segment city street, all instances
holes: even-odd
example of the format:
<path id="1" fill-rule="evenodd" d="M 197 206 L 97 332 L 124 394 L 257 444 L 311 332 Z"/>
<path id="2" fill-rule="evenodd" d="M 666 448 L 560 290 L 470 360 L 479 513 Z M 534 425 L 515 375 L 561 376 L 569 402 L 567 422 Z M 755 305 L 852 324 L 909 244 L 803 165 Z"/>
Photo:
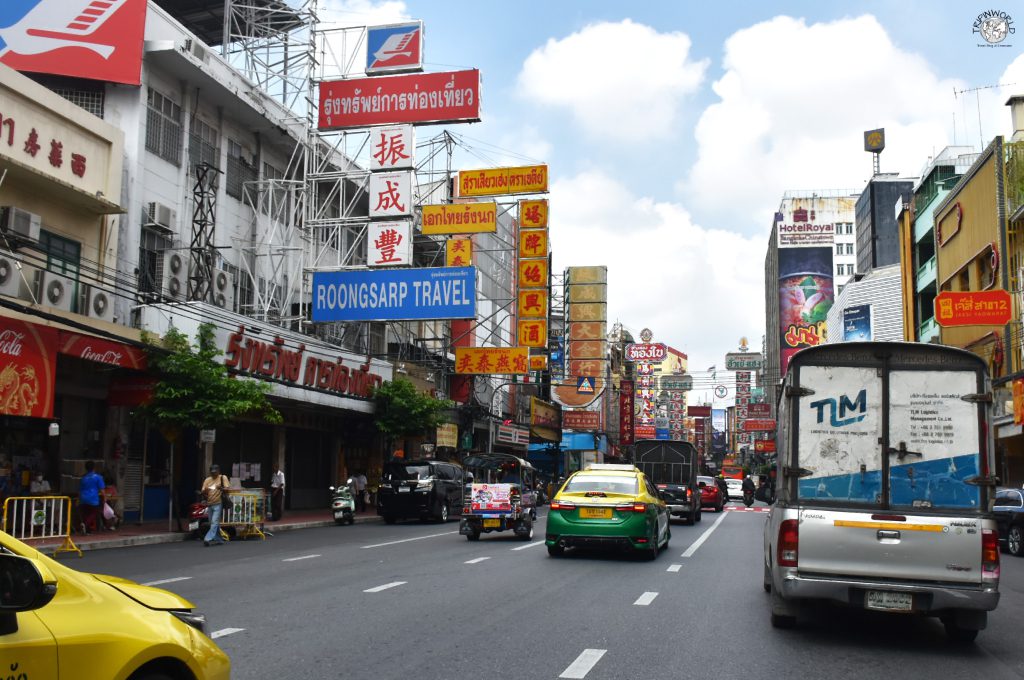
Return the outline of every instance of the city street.
<path id="1" fill-rule="evenodd" d="M 783 674 L 786 678 L 889 678 L 898 668 L 900 678 L 1018 678 L 1024 675 L 1024 652 L 1019 643 L 1024 617 L 1024 560 L 1003 554 L 1002 601 L 975 645 L 951 646 L 938 621 L 826 608 L 810 610 L 795 631 L 770 628 L 767 597 L 761 587 L 761 531 L 764 515 L 735 504 L 723 514 L 708 513 L 696 527 L 673 523 L 671 544 L 653 563 L 613 554 L 571 554 L 559 559 L 549 557 L 542 543 L 543 519 L 537 525 L 534 542 L 525 543 L 504 534 L 492 534 L 473 544 L 457 534 L 458 524 L 372 524 L 284 532 L 263 542 L 249 541 L 208 548 L 194 542 L 98 551 L 62 560 L 81 570 L 112 574 L 170 589 L 192 600 L 209 618 L 209 629 L 232 660 L 234 678 L 453 678 L 480 675 L 507 678 L 708 678 Z"/>

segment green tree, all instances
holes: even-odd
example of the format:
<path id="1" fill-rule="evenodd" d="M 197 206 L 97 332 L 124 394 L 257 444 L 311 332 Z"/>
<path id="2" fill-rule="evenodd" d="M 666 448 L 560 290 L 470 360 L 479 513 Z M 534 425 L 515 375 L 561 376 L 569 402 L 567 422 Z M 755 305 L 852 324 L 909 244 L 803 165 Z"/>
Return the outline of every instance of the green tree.
<path id="1" fill-rule="evenodd" d="M 162 340 L 149 351 L 149 362 L 159 377 L 151 401 L 137 410 L 137 415 L 148 418 L 173 442 L 184 428 L 213 429 L 226 424 L 240 416 L 250 414 L 262 416 L 268 423 L 282 422 L 281 414 L 271 405 L 267 395 L 271 385 L 261 381 L 234 378 L 217 358 L 221 353 L 215 345 L 213 324 L 201 324 L 198 330 L 194 348 L 185 334 L 172 327 Z"/>
<path id="2" fill-rule="evenodd" d="M 453 407 L 453 402 L 446 400 L 440 400 L 420 392 L 410 381 L 401 378 L 383 384 L 374 390 L 373 397 L 375 404 L 375 418 L 377 427 L 388 439 L 389 446 L 398 438 L 422 435 L 444 422 L 442 416 L 444 411 Z"/>

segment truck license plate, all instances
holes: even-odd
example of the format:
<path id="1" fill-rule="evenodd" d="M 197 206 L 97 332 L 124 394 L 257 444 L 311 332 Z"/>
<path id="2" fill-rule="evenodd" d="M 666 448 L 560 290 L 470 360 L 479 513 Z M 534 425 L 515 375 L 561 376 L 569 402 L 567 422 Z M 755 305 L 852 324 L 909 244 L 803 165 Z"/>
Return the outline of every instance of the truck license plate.
<path id="1" fill-rule="evenodd" d="M 903 611 L 907 612 L 911 611 L 913 602 L 911 593 L 906 593 L 883 591 L 867 591 L 866 595 L 865 604 L 866 608 L 870 609 L 888 611 Z"/>
<path id="2" fill-rule="evenodd" d="M 399 487 L 398 490 L 399 493 L 407 492 L 411 491 L 409 487 L 406 487 L 402 486 L 404 487 Z"/>

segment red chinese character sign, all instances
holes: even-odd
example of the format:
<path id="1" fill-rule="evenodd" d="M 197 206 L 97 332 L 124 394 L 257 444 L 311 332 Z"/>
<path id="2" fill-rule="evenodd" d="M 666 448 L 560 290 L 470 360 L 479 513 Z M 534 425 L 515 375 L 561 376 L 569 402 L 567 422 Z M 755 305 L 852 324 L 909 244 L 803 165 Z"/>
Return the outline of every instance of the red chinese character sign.
<path id="1" fill-rule="evenodd" d="M 369 214 L 370 218 L 408 216 L 412 214 L 413 201 L 412 190 L 412 173 L 408 171 L 382 172 L 371 174 L 369 181 Z"/>
<path id="2" fill-rule="evenodd" d="M 21 0 L 17 2 L 6 0 L 0 13 L 0 62 L 15 70 L 68 76 L 135 85 L 140 85 L 142 56 L 147 0 Z"/>
<path id="3" fill-rule="evenodd" d="M 541 320 L 530 319 L 518 321 L 518 340 L 520 346 L 540 348 L 547 346 L 547 320 Z"/>
<path id="4" fill-rule="evenodd" d="M 449 238 L 446 242 L 446 266 L 451 267 L 456 267 L 471 266 L 473 261 L 472 246 L 472 240 L 469 238 Z"/>
<path id="5" fill-rule="evenodd" d="M 519 291 L 518 296 L 518 316 L 521 318 L 547 318 L 548 310 L 548 291 L 545 289 L 524 289 Z"/>
<path id="6" fill-rule="evenodd" d="M 373 222 L 368 225 L 367 242 L 368 249 L 367 258 L 367 265 L 371 267 L 408 265 L 412 264 L 412 251 L 411 222 L 407 220 L 391 222 Z"/>
<path id="7" fill-rule="evenodd" d="M 548 253 L 548 231 L 545 229 L 525 229 L 520 231 L 518 255 L 520 259 L 531 258 L 540 258 L 547 257 Z"/>
<path id="8" fill-rule="evenodd" d="M 372 130 L 370 135 L 371 153 L 370 168 L 373 172 L 413 168 L 414 164 L 415 139 L 413 125 L 398 125 L 376 128 Z"/>
<path id="9" fill-rule="evenodd" d="M 524 229 L 546 228 L 548 225 L 548 203 L 547 199 L 535 199 L 533 200 L 523 200 L 519 201 L 520 226 Z"/>
<path id="10" fill-rule="evenodd" d="M 518 267 L 519 283 L 519 287 L 523 288 L 534 287 L 548 287 L 548 264 L 546 259 L 539 259 L 537 260 L 521 260 Z"/>

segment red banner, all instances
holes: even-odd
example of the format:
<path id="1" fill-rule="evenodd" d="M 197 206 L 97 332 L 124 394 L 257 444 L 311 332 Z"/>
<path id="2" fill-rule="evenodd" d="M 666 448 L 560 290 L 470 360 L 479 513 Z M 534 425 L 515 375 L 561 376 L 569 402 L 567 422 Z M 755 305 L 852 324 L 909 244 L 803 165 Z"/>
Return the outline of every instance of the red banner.
<path id="1" fill-rule="evenodd" d="M 147 0 L 30 0 L 17 3 L 5 3 L 0 30 L 0 62 L 16 70 L 62 75 L 134 85 L 139 85 L 140 81 Z"/>
<path id="2" fill-rule="evenodd" d="M 776 429 L 776 421 L 773 419 L 749 419 L 743 422 L 743 430 L 747 432 L 766 431 L 772 431 Z"/>
<path id="3" fill-rule="evenodd" d="M 935 319 L 940 327 L 966 326 L 1003 326 L 1012 319 L 1012 298 L 1006 290 L 990 290 L 988 291 L 942 291 L 934 300 Z"/>
<path id="4" fill-rule="evenodd" d="M 771 408 L 770 404 L 749 404 L 748 409 L 748 418 L 770 418 L 771 414 Z"/>
<path id="5" fill-rule="evenodd" d="M 620 445 L 631 445 L 634 441 L 634 385 L 633 381 L 625 380 L 620 381 L 619 401 Z"/>
<path id="6" fill-rule="evenodd" d="M 147 365 L 147 359 L 145 353 L 140 349 L 118 342 L 61 330 L 59 336 L 59 353 L 87 360 L 105 364 L 138 370 L 144 370 Z"/>
<path id="7" fill-rule="evenodd" d="M 687 406 L 687 416 L 693 418 L 703 418 L 711 416 L 711 406 Z"/>
<path id="8" fill-rule="evenodd" d="M 465 71 L 411 74 L 383 77 L 354 78 L 320 83 L 318 129 L 328 130 L 403 123 L 422 124 L 456 122 L 474 122 L 480 120 L 480 71 L 475 69 Z"/>
<path id="9" fill-rule="evenodd" d="M 53 418 L 56 361 L 57 331 L 51 328 L 8 318 L 0 317 L 0 414 L 44 418 Z"/>
<path id="10" fill-rule="evenodd" d="M 563 413 L 563 420 L 562 425 L 563 429 L 580 430 L 596 430 L 600 429 L 601 423 L 600 413 L 596 411 L 565 410 Z"/>
<path id="11" fill-rule="evenodd" d="M 653 426 L 641 426 L 639 425 L 635 427 L 635 437 L 637 440 L 652 439 L 656 439 L 656 428 Z"/>
<path id="12" fill-rule="evenodd" d="M 776 451 L 776 444 L 775 440 L 756 440 L 754 443 L 756 452 L 771 453 Z"/>

